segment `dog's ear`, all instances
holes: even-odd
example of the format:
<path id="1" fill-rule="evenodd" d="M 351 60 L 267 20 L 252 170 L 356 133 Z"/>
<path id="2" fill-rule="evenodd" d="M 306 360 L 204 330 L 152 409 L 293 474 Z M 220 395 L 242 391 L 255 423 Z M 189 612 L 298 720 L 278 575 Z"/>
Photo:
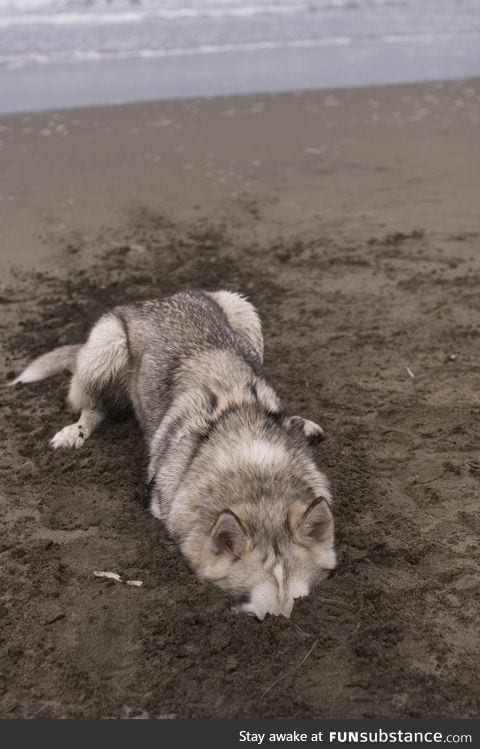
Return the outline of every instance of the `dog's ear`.
<path id="1" fill-rule="evenodd" d="M 333 528 L 334 524 L 333 517 L 329 506 L 325 498 L 321 497 L 315 499 L 307 509 L 303 517 L 300 527 L 302 533 L 316 542 L 322 542 L 328 540 L 331 536 L 333 539 Z"/>
<path id="2" fill-rule="evenodd" d="M 328 503 L 324 497 L 316 497 L 308 507 L 298 502 L 292 506 L 290 513 L 290 523 L 294 537 L 299 543 L 307 545 L 314 543 L 321 543 L 333 541 L 334 533 L 334 520 Z"/>
<path id="3" fill-rule="evenodd" d="M 217 555 L 225 555 L 234 558 L 240 558 L 243 554 L 247 545 L 247 536 L 238 517 L 232 512 L 227 510 L 220 513 L 210 533 L 210 543 L 212 551 Z"/>

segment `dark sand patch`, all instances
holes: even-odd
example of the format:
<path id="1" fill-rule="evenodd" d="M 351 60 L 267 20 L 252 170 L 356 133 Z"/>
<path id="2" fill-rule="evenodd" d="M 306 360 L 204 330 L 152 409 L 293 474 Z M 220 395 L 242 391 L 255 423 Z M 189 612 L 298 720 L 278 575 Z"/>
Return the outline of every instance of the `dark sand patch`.
<path id="1" fill-rule="evenodd" d="M 99 314 L 119 302 L 167 294 L 187 286 L 240 289 L 259 307 L 265 326 L 267 372 L 289 408 L 321 422 L 328 437 L 318 448 L 318 460 L 332 479 L 336 500 L 339 571 L 296 608 L 291 620 L 268 618 L 262 623 L 232 614 L 227 599 L 212 587 L 200 586 L 161 527 L 140 505 L 145 457 L 138 428 L 132 420 L 108 423 L 78 452 L 50 451 L 47 440 L 71 418 L 65 405 L 67 378 L 2 390 L 3 424 L 0 470 L 2 493 L 0 564 L 2 572 L 0 710 L 1 717 L 477 717 L 479 705 L 478 619 L 479 615 L 478 506 L 478 367 L 476 357 L 479 278 L 478 234 L 458 235 L 396 229 L 363 239 L 310 222 L 308 237 L 247 241 L 247 235 L 206 220 L 180 224 L 148 211 L 139 211 L 126 228 L 96 237 L 97 257 L 88 269 L 21 274 L 3 291 L 8 355 L 4 374 L 18 372 L 28 359 L 61 343 L 80 341 Z M 93 569 L 111 570 L 145 582 L 140 589 L 92 577 Z M 69 257 L 85 250 L 70 239 L 56 249 Z M 293 673 L 264 693 L 286 671 Z M 294 668 L 312 650 L 300 669 Z"/>

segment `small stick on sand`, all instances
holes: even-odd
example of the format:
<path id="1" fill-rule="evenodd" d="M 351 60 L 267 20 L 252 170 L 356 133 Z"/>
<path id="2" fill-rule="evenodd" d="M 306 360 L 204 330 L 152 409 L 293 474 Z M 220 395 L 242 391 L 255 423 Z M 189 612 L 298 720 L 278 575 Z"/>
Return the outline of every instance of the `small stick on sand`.
<path id="1" fill-rule="evenodd" d="M 299 669 L 311 654 L 318 643 L 318 638 L 313 644 L 306 654 L 298 664 L 290 671 L 286 673 L 280 677 L 268 687 L 264 691 L 261 696 L 262 700 L 268 692 L 272 689 L 278 684 Z"/>
<path id="2" fill-rule="evenodd" d="M 408 376 L 412 379 L 416 378 L 415 377 L 415 375 L 413 372 L 410 367 L 407 366 L 406 368 L 406 372 Z"/>
<path id="3" fill-rule="evenodd" d="M 93 574 L 95 577 L 111 579 L 114 580 L 118 582 L 122 582 L 121 578 L 119 574 L 113 572 L 103 571 L 93 571 Z"/>

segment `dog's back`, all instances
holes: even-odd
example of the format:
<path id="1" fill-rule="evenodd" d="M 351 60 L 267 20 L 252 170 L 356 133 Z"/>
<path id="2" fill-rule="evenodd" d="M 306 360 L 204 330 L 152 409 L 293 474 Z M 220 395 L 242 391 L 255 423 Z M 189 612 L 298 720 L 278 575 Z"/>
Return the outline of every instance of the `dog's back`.
<path id="1" fill-rule="evenodd" d="M 219 387 L 235 387 L 235 382 L 262 373 L 263 345 L 260 324 L 253 306 L 238 295 L 227 292 L 212 293 L 199 291 L 184 291 L 162 300 L 154 300 L 117 307 L 112 312 L 124 325 L 128 357 L 128 393 L 148 442 L 175 398 L 188 388 L 212 385 L 217 379 Z M 224 310 L 225 300 L 229 306 Z"/>

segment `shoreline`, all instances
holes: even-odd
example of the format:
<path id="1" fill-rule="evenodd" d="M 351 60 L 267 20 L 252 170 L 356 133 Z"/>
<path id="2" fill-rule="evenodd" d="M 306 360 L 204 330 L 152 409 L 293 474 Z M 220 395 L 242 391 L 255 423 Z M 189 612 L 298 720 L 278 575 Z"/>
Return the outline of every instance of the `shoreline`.
<path id="1" fill-rule="evenodd" d="M 459 39 L 440 38 L 433 45 L 427 40 L 386 42 L 320 43 L 261 48 L 244 51 L 232 50 L 212 51 L 207 54 L 191 53 L 154 59 L 128 59 L 49 63 L 0 69 L 0 114 L 17 113 L 119 104 L 140 103 L 191 98 L 279 93 L 407 84 L 425 83 L 446 80 L 461 80 L 480 76 L 480 60 L 478 54 L 478 38 L 474 36 Z"/>

